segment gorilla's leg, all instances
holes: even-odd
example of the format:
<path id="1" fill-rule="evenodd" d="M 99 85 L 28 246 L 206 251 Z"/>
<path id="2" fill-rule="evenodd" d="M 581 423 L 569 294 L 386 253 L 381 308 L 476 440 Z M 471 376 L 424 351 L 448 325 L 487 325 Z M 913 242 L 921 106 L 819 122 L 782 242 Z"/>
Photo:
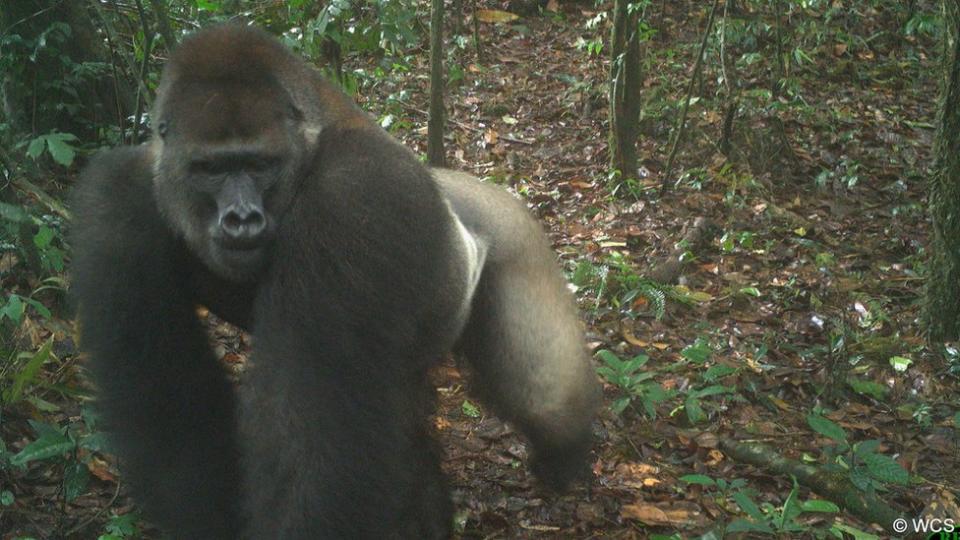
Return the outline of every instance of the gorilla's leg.
<path id="1" fill-rule="evenodd" d="M 458 346 L 477 375 L 481 397 L 493 405 L 498 414 L 518 425 L 531 441 L 534 449 L 533 466 L 539 478 L 551 487 L 560 488 L 581 471 L 591 442 L 591 425 L 598 403 L 598 384 L 584 349 L 583 337 L 572 298 L 556 265 L 554 253 L 546 244 L 542 230 L 519 202 L 499 188 L 481 183 L 470 175 L 435 169 L 434 174 L 442 191 L 467 229 L 484 244 L 487 254 L 469 318 Z"/>
<path id="2" fill-rule="evenodd" d="M 137 147 L 100 154 L 85 172 L 73 196 L 72 207 L 76 216 L 71 237 L 74 253 L 71 294 L 78 304 L 83 344 L 90 355 L 89 370 L 98 390 L 98 404 L 126 479 L 130 481 L 148 519 L 180 538 L 199 539 L 235 539 L 239 479 L 234 427 L 234 398 L 228 380 L 210 351 L 206 337 L 199 324 L 186 282 L 192 264 L 162 223 L 149 189 L 150 175 L 147 153 Z"/>

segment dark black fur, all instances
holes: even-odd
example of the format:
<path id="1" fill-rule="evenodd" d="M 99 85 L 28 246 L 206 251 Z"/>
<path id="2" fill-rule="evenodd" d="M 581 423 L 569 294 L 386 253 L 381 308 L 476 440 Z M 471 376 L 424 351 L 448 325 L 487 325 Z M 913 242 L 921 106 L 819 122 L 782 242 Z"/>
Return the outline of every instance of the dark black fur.
<path id="1" fill-rule="evenodd" d="M 151 146 L 110 150 L 94 158 L 74 193 L 72 295 L 78 303 L 83 345 L 90 354 L 89 369 L 123 469 L 148 517 L 174 538 L 425 538 L 448 537 L 453 513 L 426 418 L 433 411 L 433 392 L 425 379 L 428 367 L 452 348 L 467 321 L 464 259 L 457 254 L 463 241 L 450 206 L 497 262 L 484 267 L 474 316 L 460 345 L 482 378 L 485 396 L 532 438 L 542 477 L 559 487 L 583 466 L 597 389 L 582 351 L 571 305 L 538 229 L 515 201 L 506 201 L 507 213 L 530 230 L 509 235 L 483 224 L 498 217 L 445 187 L 407 151 L 264 33 L 235 25 L 208 30 L 183 43 L 165 76 L 154 118 L 169 124 Z M 273 233 L 259 263 L 237 271 L 223 267 L 203 232 L 213 210 L 209 189 L 183 172 L 195 150 L 214 148 L 231 137 L 257 137 L 258 122 L 289 131 L 288 163 L 275 185 L 260 184 Z M 253 332 L 254 354 L 237 400 L 194 314 L 199 303 Z M 211 70 L 221 92 L 262 78 L 280 90 L 210 111 L 203 95 L 190 95 L 192 85 L 207 88 L 201 67 Z M 521 323 L 497 326 L 513 300 L 498 292 L 517 274 L 550 287 L 538 297 L 516 299 Z M 518 270 L 501 264 L 494 255 L 510 258 L 529 244 L 534 255 Z M 295 121 L 264 114 L 263 98 L 284 115 L 287 99 L 296 110 Z M 213 129 L 198 136 L 202 126 L 183 131 L 196 115 L 213 115 Z M 556 359 L 550 348 L 554 331 L 570 338 Z M 305 146 L 293 136 L 305 127 L 318 127 Z M 236 124 L 219 116 L 256 106 Z M 547 312 L 563 313 L 558 323 L 528 323 L 524 320 L 555 321 Z"/>

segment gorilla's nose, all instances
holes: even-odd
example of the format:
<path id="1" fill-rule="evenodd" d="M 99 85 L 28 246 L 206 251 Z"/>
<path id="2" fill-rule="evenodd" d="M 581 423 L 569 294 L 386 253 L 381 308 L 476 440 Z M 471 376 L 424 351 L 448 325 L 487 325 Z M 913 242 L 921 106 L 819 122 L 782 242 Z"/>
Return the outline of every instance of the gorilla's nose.
<path id="1" fill-rule="evenodd" d="M 243 243 L 255 243 L 266 229 L 266 217 L 261 209 L 251 205 L 241 204 L 232 206 L 220 215 L 219 225 L 227 240 Z"/>

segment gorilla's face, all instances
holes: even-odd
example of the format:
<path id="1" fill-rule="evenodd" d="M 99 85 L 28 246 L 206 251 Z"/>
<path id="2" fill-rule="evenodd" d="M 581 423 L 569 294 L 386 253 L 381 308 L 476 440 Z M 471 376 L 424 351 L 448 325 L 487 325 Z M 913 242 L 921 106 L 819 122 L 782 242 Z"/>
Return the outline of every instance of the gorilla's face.
<path id="1" fill-rule="evenodd" d="M 156 160 L 154 184 L 159 206 L 167 221 L 186 241 L 195 254 L 216 274 L 233 281 L 252 281 L 267 267 L 278 224 L 291 201 L 296 182 L 308 158 L 309 148 L 301 115 L 278 85 L 237 81 L 233 84 L 218 80 L 208 84 L 198 80 L 180 84 L 165 94 L 173 97 L 160 104 L 153 144 Z"/>

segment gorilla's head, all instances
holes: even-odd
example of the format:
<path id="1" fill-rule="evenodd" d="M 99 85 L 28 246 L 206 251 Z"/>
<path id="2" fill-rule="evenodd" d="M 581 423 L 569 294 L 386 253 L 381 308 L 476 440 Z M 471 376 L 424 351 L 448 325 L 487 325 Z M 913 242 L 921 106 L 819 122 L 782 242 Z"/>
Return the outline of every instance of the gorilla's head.
<path id="1" fill-rule="evenodd" d="M 311 75 L 303 73 L 288 51 L 273 40 L 243 39 L 243 34 L 257 34 L 259 30 L 228 24 L 193 38 L 206 43 L 184 42 L 177 51 L 206 51 L 206 55 L 173 54 L 164 72 L 153 117 L 154 185 L 159 207 L 172 228 L 183 237 L 193 252 L 215 273 L 233 281 L 253 280 L 266 267 L 278 224 L 294 196 L 297 183 L 309 161 L 318 128 L 305 120 L 303 97 L 311 95 L 305 86 Z M 313 102 L 305 104 L 308 111 L 316 107 Z"/>

